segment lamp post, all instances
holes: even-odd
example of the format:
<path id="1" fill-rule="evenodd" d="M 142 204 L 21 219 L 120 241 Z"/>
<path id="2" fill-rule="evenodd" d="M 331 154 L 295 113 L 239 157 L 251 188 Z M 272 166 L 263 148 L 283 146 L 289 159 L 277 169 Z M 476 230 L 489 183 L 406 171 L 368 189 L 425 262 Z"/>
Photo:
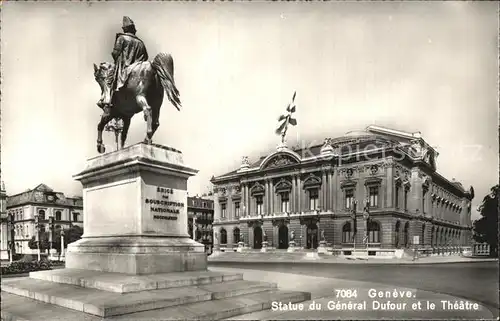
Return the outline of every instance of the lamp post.
<path id="1" fill-rule="evenodd" d="M 366 249 L 368 255 L 369 243 L 369 233 L 368 229 L 370 213 L 369 214 L 369 209 L 370 203 L 368 199 L 364 201 L 364 206 L 363 215 L 365 226 L 365 235 Z"/>
<path id="2" fill-rule="evenodd" d="M 35 214 L 35 238 L 37 245 L 38 253 L 38 261 L 42 260 L 41 259 L 40 246 L 40 232 L 39 215 L 37 214 Z"/>
<path id="3" fill-rule="evenodd" d="M 356 247 L 356 243 L 357 225 L 357 201 L 358 200 L 354 199 L 352 201 L 352 210 L 351 215 L 353 222 L 353 245 L 354 253 L 353 253 L 355 256 Z"/>
<path id="4" fill-rule="evenodd" d="M 49 217 L 49 255 L 53 247 L 53 242 L 54 224 L 54 217 L 53 216 Z"/>
<path id="5" fill-rule="evenodd" d="M 118 138 L 120 134 L 123 130 L 123 120 L 118 118 L 113 118 L 105 127 L 104 129 L 105 131 L 114 132 L 115 136 L 116 147 L 117 151 L 119 149 L 119 145 Z"/>
<path id="6" fill-rule="evenodd" d="M 8 223 L 9 239 L 8 244 L 10 254 L 9 256 L 9 260 L 11 264 L 13 260 L 14 251 L 15 247 L 14 226 L 14 215 L 11 213 L 9 213 L 8 216 Z"/>
<path id="7" fill-rule="evenodd" d="M 61 252 L 61 257 L 64 257 L 65 256 L 64 249 L 64 237 L 65 233 L 64 230 L 61 229 L 61 249 L 60 254 Z"/>

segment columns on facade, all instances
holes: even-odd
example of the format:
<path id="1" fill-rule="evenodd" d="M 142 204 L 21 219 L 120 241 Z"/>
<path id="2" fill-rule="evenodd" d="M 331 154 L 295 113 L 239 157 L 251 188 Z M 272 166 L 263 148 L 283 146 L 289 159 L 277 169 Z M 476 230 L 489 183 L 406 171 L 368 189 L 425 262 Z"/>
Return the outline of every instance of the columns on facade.
<path id="1" fill-rule="evenodd" d="M 321 201 L 320 206 L 322 211 L 325 211 L 327 207 L 327 192 L 328 188 L 327 185 L 326 170 L 323 170 L 322 173 L 321 195 Z"/>
<path id="2" fill-rule="evenodd" d="M 301 213 L 302 211 L 303 198 L 303 194 L 302 181 L 299 175 L 297 175 L 297 213 Z"/>
<path id="3" fill-rule="evenodd" d="M 292 175 L 292 183 L 291 196 L 290 211 L 291 213 L 295 213 L 296 211 L 296 200 L 297 194 L 296 196 L 297 191 L 296 184 L 297 183 L 295 175 Z"/>
<path id="4" fill-rule="evenodd" d="M 270 215 L 276 213 L 276 196 L 274 183 L 271 179 L 270 186 Z"/>
<path id="5" fill-rule="evenodd" d="M 262 213 L 263 215 L 267 215 L 269 211 L 269 180 L 266 178 L 264 182 L 264 186 L 265 188 L 264 193 Z"/>
<path id="6" fill-rule="evenodd" d="M 392 164 L 387 167 L 386 182 L 387 180 L 386 196 L 386 200 L 385 207 L 390 208 L 392 208 L 396 206 L 394 202 L 394 183 L 395 185 L 394 178 L 394 169 Z"/>
<path id="7" fill-rule="evenodd" d="M 333 181 L 334 177 L 333 169 L 332 169 L 328 171 L 328 185 L 327 204 L 327 208 L 331 211 L 333 212 L 334 210 L 334 194 L 336 189 L 334 189 L 334 185 Z"/>
<path id="8" fill-rule="evenodd" d="M 251 208 L 250 191 L 250 187 L 248 183 L 246 183 L 245 190 L 245 215 L 248 216 L 250 212 Z"/>

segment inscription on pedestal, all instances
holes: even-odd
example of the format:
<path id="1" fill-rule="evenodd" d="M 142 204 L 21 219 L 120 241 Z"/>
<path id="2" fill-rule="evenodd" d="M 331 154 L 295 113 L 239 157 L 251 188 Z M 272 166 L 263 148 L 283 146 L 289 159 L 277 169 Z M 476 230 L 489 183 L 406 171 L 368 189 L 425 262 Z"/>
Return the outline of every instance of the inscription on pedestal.
<path id="1" fill-rule="evenodd" d="M 176 231 L 183 231 L 186 227 L 182 226 L 187 224 L 187 209 L 186 205 L 187 199 L 187 191 L 173 188 L 151 185 L 144 185 L 143 190 L 142 200 L 144 227 L 147 231 L 151 232 L 176 233 Z"/>
<path id="2" fill-rule="evenodd" d="M 147 198 L 145 200 L 145 204 L 149 205 L 149 210 L 151 211 L 153 219 L 168 220 L 177 220 L 179 216 L 165 215 L 162 214 L 172 214 L 179 215 L 185 206 L 184 202 L 176 200 L 176 194 L 172 188 L 166 188 L 157 186 L 156 189 L 157 197 Z"/>

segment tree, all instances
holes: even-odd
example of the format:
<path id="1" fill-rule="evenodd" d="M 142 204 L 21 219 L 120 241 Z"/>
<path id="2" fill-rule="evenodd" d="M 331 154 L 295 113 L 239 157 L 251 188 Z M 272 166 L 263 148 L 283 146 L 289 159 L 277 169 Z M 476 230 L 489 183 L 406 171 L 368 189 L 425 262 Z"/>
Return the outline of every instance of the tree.
<path id="1" fill-rule="evenodd" d="M 42 253 L 50 248 L 49 240 L 49 236 L 48 232 L 44 231 L 41 231 L 39 235 L 41 241 L 40 244 L 40 250 Z M 28 245 L 30 249 L 38 249 L 38 243 L 35 236 L 34 236 L 28 241 Z"/>
<path id="2" fill-rule="evenodd" d="M 67 244 L 74 242 L 80 239 L 83 234 L 83 228 L 77 225 L 72 225 L 68 230 L 67 228 L 64 232 L 64 235 L 65 247 L 67 247 Z"/>
<path id="3" fill-rule="evenodd" d="M 83 233 L 83 230 L 80 226 L 74 225 L 64 230 L 64 247 L 67 248 L 68 244 L 80 239 Z M 63 230 L 60 228 L 55 228 L 54 230 L 52 248 L 57 250 L 59 254 L 61 251 L 61 233 Z M 40 239 L 42 240 L 40 248 L 41 252 L 43 252 L 50 249 L 49 236 L 49 231 L 40 231 Z M 30 249 L 38 249 L 38 244 L 34 235 L 31 240 L 27 243 Z"/>
<path id="4" fill-rule="evenodd" d="M 498 256 L 498 209 L 499 201 L 498 203 L 500 189 L 498 184 L 497 186 L 492 187 L 490 194 L 486 195 L 478 209 L 482 217 L 473 223 L 473 237 L 475 241 L 483 243 L 484 242 L 490 244 L 490 255 L 496 257 Z"/>

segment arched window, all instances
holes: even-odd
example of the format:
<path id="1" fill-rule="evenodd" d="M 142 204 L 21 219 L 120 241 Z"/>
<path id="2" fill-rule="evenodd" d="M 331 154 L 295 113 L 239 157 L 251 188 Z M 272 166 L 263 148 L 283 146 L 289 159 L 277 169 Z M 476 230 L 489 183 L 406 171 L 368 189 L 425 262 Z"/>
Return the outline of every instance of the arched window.
<path id="1" fill-rule="evenodd" d="M 425 245 L 425 224 L 422 224 L 421 233 L 420 240 L 421 238 L 420 243 L 421 245 Z"/>
<path id="2" fill-rule="evenodd" d="M 349 222 L 347 222 L 343 225 L 342 230 L 342 242 L 344 243 L 348 243 L 352 242 L 352 234 L 351 223 Z"/>
<path id="3" fill-rule="evenodd" d="M 45 210 L 40 210 L 38 211 L 39 219 L 40 220 L 45 220 Z"/>
<path id="4" fill-rule="evenodd" d="M 235 228 L 233 231 L 233 237 L 234 243 L 239 243 L 240 241 L 240 230 L 239 228 Z"/>
<path id="5" fill-rule="evenodd" d="M 227 244 L 227 233 L 225 229 L 223 227 L 220 231 L 220 243 L 223 244 Z"/>
<path id="6" fill-rule="evenodd" d="M 409 228 L 409 222 L 406 222 L 404 229 L 404 246 L 407 247 L 408 247 L 409 243 L 410 236 L 409 233 L 410 233 Z"/>
<path id="7" fill-rule="evenodd" d="M 395 229 L 395 247 L 398 248 L 399 248 L 400 244 L 400 227 L 401 223 L 399 220 L 396 222 Z"/>
<path id="8" fill-rule="evenodd" d="M 368 224 L 368 242 L 371 243 L 380 243 L 380 225 L 378 222 L 372 221 L 370 220 Z"/>
<path id="9" fill-rule="evenodd" d="M 61 211 L 56 211 L 55 214 L 55 219 L 56 221 L 60 221 L 62 219 L 62 215 Z"/>

